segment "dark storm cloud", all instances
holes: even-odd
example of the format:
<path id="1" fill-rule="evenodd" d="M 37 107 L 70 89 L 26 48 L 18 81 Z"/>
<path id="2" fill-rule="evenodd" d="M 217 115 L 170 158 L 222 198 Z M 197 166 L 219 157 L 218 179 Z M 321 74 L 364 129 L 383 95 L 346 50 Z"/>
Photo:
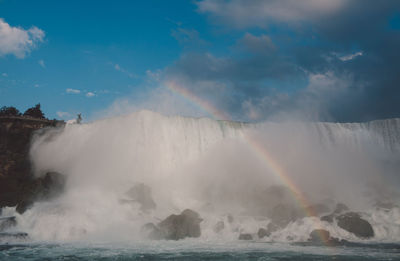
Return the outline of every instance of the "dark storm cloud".
<path id="1" fill-rule="evenodd" d="M 278 78 L 283 79 L 296 72 L 295 65 L 281 57 L 277 55 L 263 56 L 252 56 L 241 58 L 217 57 L 209 53 L 186 53 L 176 62 L 174 66 L 169 69 L 169 72 L 185 75 L 187 77 L 194 80 L 216 80 L 239 81 L 260 81 L 269 78 Z"/>
<path id="2" fill-rule="evenodd" d="M 165 74 L 168 79 L 178 80 L 185 88 L 189 88 L 197 95 L 211 101 L 220 109 L 227 112 L 232 115 L 232 119 L 247 120 L 247 115 L 243 115 L 243 102 L 249 98 L 262 97 L 270 95 L 273 85 L 270 80 L 279 81 L 294 81 L 294 78 L 299 78 L 299 74 L 304 74 L 297 66 L 282 56 L 263 50 L 258 55 L 248 55 L 239 58 L 227 57 L 217 57 L 209 53 L 185 53 L 181 57 L 174 65 L 166 69 Z M 254 51 L 258 48 L 254 47 Z"/>
<path id="3" fill-rule="evenodd" d="M 251 119 L 261 119 L 273 114 L 279 115 L 303 112 L 323 120 L 358 121 L 392 117 L 400 117 L 400 50 L 400 31 L 390 28 L 389 21 L 395 14 L 400 12 L 400 1 L 346 0 L 293 0 L 247 1 L 239 0 L 227 1 L 205 0 L 197 3 L 199 12 L 208 16 L 212 22 L 228 29 L 242 33 L 230 55 L 218 56 L 203 52 L 183 54 L 177 62 L 166 70 L 168 77 L 179 77 L 195 92 L 212 95 L 219 105 L 233 114 L 239 115 L 244 112 Z M 212 92 L 212 83 L 225 85 L 219 95 Z M 202 92 L 200 82 L 207 82 L 207 90 Z M 255 34 L 249 33 L 253 28 L 264 33 Z M 275 34 L 269 34 L 274 26 Z"/>

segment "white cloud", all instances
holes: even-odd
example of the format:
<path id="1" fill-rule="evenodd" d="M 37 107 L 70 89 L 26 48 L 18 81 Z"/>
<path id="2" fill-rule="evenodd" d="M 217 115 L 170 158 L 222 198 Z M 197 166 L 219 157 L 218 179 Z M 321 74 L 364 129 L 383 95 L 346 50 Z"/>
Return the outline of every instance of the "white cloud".
<path id="1" fill-rule="evenodd" d="M 359 51 L 361 52 L 357 52 L 353 54 L 343 56 L 339 57 L 340 60 L 346 62 L 344 61 L 349 61 L 354 59 L 359 56 L 362 56 L 363 54 L 363 52 Z"/>
<path id="2" fill-rule="evenodd" d="M 351 89 L 350 86 L 354 86 L 354 80 L 352 75 L 348 74 L 338 75 L 331 71 L 321 73 L 308 73 L 308 84 L 303 88 L 295 92 L 287 92 L 276 89 L 272 90 L 268 95 L 264 96 L 249 98 L 242 103 L 241 106 L 247 117 L 252 120 L 262 120 L 266 117 L 270 120 L 300 120 L 332 120 L 331 110 L 335 108 L 343 100 L 353 96 L 355 92 L 363 91 L 360 89 Z"/>
<path id="3" fill-rule="evenodd" d="M 192 46 L 195 47 L 199 47 L 204 46 L 208 44 L 208 42 L 202 39 L 201 38 L 198 31 L 193 29 L 186 29 L 179 27 L 179 28 L 172 30 L 171 34 L 180 44 L 185 46 L 186 47 Z"/>
<path id="4" fill-rule="evenodd" d="M 152 71 L 150 70 L 146 70 L 146 75 L 147 77 L 150 81 L 159 82 L 161 77 L 161 70 Z"/>
<path id="5" fill-rule="evenodd" d="M 66 91 L 66 93 L 73 94 L 77 94 L 81 93 L 81 91 L 77 89 L 67 88 Z"/>
<path id="6" fill-rule="evenodd" d="M 9 75 L 6 73 L 2 73 L 3 78 L 4 77 L 7 77 Z"/>
<path id="7" fill-rule="evenodd" d="M 118 64 L 114 64 L 114 69 L 117 71 L 119 71 L 127 75 L 131 78 L 135 78 L 136 76 L 136 75 L 123 68 Z"/>
<path id="8" fill-rule="evenodd" d="M 206 13 L 210 14 L 218 19 L 228 23 L 237 27 L 258 26 L 263 27 L 267 27 L 269 22 L 273 21 L 284 22 L 295 22 L 309 20 L 318 16 L 320 17 L 340 9 L 346 2 L 345 0 L 271 0 L 267 1 L 263 0 L 255 0 L 251 1 L 245 0 L 219 1 L 221 0 L 204 0 L 197 3 L 198 11 L 202 13 Z"/>
<path id="9" fill-rule="evenodd" d="M 34 87 L 38 88 L 40 85 L 39 84 L 35 84 Z"/>
<path id="10" fill-rule="evenodd" d="M 18 58 L 24 58 L 30 51 L 36 47 L 38 43 L 43 42 L 45 35 L 44 31 L 34 26 L 27 30 L 23 29 L 19 27 L 12 27 L 1 18 L 0 19 L 0 56 L 11 54 L 15 55 Z"/>
<path id="11" fill-rule="evenodd" d="M 86 97 L 90 98 L 91 97 L 95 96 L 95 93 L 91 92 L 87 92 L 86 95 Z"/>
<path id="12" fill-rule="evenodd" d="M 41 67 L 45 68 L 46 67 L 44 61 L 45 60 L 39 60 L 38 63 Z"/>

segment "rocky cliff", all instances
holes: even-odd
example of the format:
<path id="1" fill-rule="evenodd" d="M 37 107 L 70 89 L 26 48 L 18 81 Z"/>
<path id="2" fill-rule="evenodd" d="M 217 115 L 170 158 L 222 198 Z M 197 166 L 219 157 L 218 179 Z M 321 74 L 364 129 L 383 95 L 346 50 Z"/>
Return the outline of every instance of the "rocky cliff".
<path id="1" fill-rule="evenodd" d="M 41 178 L 34 178 L 32 171 L 29 156 L 30 143 L 33 136 L 36 132 L 46 128 L 51 128 L 65 124 L 61 121 L 43 119 L 39 119 L 26 117 L 0 117 L 0 207 L 11 206 L 17 206 L 17 210 L 21 213 L 25 211 L 27 207 L 37 199 L 49 195 L 55 187 L 61 187 L 63 182 L 62 177 L 57 173 L 51 172 L 46 174 Z"/>

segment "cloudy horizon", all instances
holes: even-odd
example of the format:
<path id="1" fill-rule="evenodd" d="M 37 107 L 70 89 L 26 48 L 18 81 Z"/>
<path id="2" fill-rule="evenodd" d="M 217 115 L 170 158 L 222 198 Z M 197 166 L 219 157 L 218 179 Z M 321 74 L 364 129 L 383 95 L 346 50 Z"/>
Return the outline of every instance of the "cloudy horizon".
<path id="1" fill-rule="evenodd" d="M 93 120 L 108 114 L 117 114 L 142 109 L 150 109 L 164 113 L 218 118 L 222 114 L 233 120 L 250 121 L 272 120 L 280 118 L 348 122 L 400 117 L 399 59 L 400 33 L 400 2 L 393 0 L 382 1 L 364 0 L 292 0 L 246 1 L 242 0 L 161 1 L 149 1 L 145 3 L 109 2 L 96 3 L 96 7 L 87 2 L 71 1 L 61 3 L 0 0 L 0 106 L 15 106 L 22 111 L 40 102 L 48 118 L 68 119 L 81 112 L 86 120 Z M 178 88 L 170 88 L 172 81 Z"/>

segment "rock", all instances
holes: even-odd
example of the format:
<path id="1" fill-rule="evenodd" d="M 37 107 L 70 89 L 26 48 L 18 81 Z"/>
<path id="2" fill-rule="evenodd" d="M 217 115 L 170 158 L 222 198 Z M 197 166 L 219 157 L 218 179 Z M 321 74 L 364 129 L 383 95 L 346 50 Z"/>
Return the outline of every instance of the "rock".
<path id="1" fill-rule="evenodd" d="M 148 211 L 156 208 L 156 205 L 152 197 L 152 195 L 151 188 L 146 185 L 142 183 L 138 184 L 137 184 L 130 189 L 126 194 L 135 202 L 139 203 L 140 205 L 140 209 L 143 211 Z"/>
<path id="2" fill-rule="evenodd" d="M 0 232 L 2 232 L 8 229 L 9 228 L 13 227 L 17 225 L 17 222 L 15 216 L 10 216 L 12 217 L 1 217 L 0 220 Z"/>
<path id="3" fill-rule="evenodd" d="M 257 233 L 259 239 L 261 239 L 267 236 L 268 237 L 269 237 L 271 233 L 270 234 L 268 230 L 264 228 L 260 228 Z"/>
<path id="4" fill-rule="evenodd" d="M 233 223 L 234 221 L 234 219 L 232 215 L 230 214 L 227 215 L 227 220 L 229 223 Z"/>
<path id="5" fill-rule="evenodd" d="M 265 228 L 260 228 L 257 233 L 257 234 L 260 239 L 265 237 L 265 236 L 269 237 L 272 233 L 279 230 L 280 228 L 279 226 L 274 224 L 275 223 L 270 222 L 265 230 Z"/>
<path id="6" fill-rule="evenodd" d="M 372 227 L 370 223 L 366 220 L 362 219 L 360 214 L 355 212 L 351 212 L 343 213 L 349 210 L 346 205 L 339 203 L 336 207 L 335 211 L 331 214 L 326 216 L 321 217 L 321 220 L 331 223 L 335 220 L 337 221 L 337 225 L 343 229 L 349 232 L 354 234 L 358 237 L 363 238 L 370 238 L 374 236 L 374 232 Z"/>
<path id="7" fill-rule="evenodd" d="M 28 199 L 30 200 L 23 200 L 17 204 L 16 209 L 17 213 L 22 214 L 27 210 L 34 204 L 34 200 L 32 199 L 33 200 Z"/>
<path id="8" fill-rule="evenodd" d="M 370 238 L 374 236 L 374 232 L 372 227 L 370 223 L 367 221 L 361 218 L 360 214 L 353 212 L 350 212 L 343 214 L 336 217 L 337 222 L 338 226 L 345 230 L 354 234 L 358 237 L 363 238 Z"/>
<path id="9" fill-rule="evenodd" d="M 193 211 L 189 209 L 185 209 L 180 215 L 173 215 L 175 214 L 169 216 L 164 220 L 158 224 L 158 228 L 162 231 L 163 238 L 171 240 L 176 240 L 183 239 L 187 237 L 193 237 L 195 238 L 200 237 L 201 233 L 200 224 L 202 220 L 197 212 Z"/>
<path id="10" fill-rule="evenodd" d="M 31 184 L 24 187 L 25 195 L 16 206 L 16 211 L 20 214 L 24 213 L 28 209 L 32 206 L 35 201 L 39 201 L 48 200 L 57 197 L 63 193 L 66 182 L 65 176 L 57 172 L 51 171 L 53 172 L 47 172 L 44 177 L 38 178 Z"/>
<path id="11" fill-rule="evenodd" d="M 39 119 L 19 117 L 0 117 L 0 203 L 0 207 L 12 207 L 17 205 L 21 205 L 25 202 L 32 202 L 38 199 L 36 192 L 41 189 L 40 185 L 41 181 L 33 176 L 33 170 L 31 164 L 29 155 L 31 142 L 34 135 L 39 135 L 38 133 L 56 126 L 64 124 L 61 122 Z M 27 208 L 20 208 L 21 211 Z"/>
<path id="12" fill-rule="evenodd" d="M 310 238 L 309 240 L 313 242 L 319 242 L 323 243 L 328 241 L 330 238 L 330 232 L 326 230 L 322 229 L 314 229 L 310 234 Z"/>
<path id="13" fill-rule="evenodd" d="M 333 246 L 340 246 L 344 245 L 349 242 L 345 240 L 340 240 L 337 238 L 331 237 L 329 231 L 322 229 L 314 229 L 310 234 L 309 242 L 311 242 L 314 244 L 319 244 Z"/>
<path id="14" fill-rule="evenodd" d="M 218 233 L 222 231 L 225 227 L 225 225 L 223 221 L 218 221 L 213 228 L 213 231 L 216 233 Z"/>
<path id="15" fill-rule="evenodd" d="M 242 233 L 240 234 L 238 239 L 241 240 L 253 240 L 253 236 L 251 234 L 247 233 Z"/>
<path id="16" fill-rule="evenodd" d="M 53 172 L 47 172 L 42 180 L 42 190 L 41 194 L 45 199 L 49 198 L 53 198 L 60 195 L 64 190 L 65 184 L 66 184 L 66 180 L 65 176 L 57 172 L 51 171 Z"/>

